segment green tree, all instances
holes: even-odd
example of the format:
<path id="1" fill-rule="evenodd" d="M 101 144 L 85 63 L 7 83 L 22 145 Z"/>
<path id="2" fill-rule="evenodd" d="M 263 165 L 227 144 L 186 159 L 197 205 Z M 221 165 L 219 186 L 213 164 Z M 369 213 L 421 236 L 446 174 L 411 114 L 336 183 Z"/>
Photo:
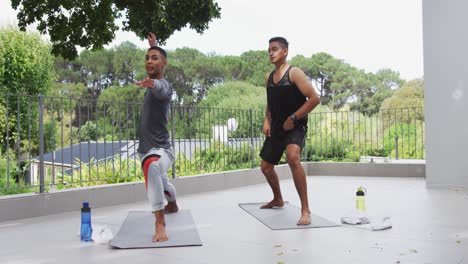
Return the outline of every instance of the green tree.
<path id="1" fill-rule="evenodd" d="M 164 74 L 166 79 L 170 81 L 173 88 L 175 92 L 175 100 L 178 104 L 182 104 L 184 101 L 184 97 L 188 96 L 192 96 L 193 92 L 192 93 L 192 88 L 193 82 L 191 78 L 185 74 L 184 67 L 180 65 L 169 63 L 165 69 L 165 73 Z"/>
<path id="2" fill-rule="evenodd" d="M 396 122 L 401 122 L 408 123 L 417 120 L 424 121 L 424 113 L 422 110 L 424 106 L 424 83 L 422 79 L 414 79 L 406 83 L 400 88 L 396 90 L 392 96 L 384 100 L 382 104 L 381 110 L 387 119 L 392 120 Z"/>
<path id="3" fill-rule="evenodd" d="M 372 73 L 367 73 L 360 71 L 356 77 L 356 84 L 354 90 L 354 94 L 356 97 L 356 101 L 351 104 L 350 109 L 355 110 L 367 115 L 373 115 L 379 111 L 383 101 L 391 96 L 392 96 L 394 90 L 400 88 L 404 82 L 400 77 L 398 72 L 388 69 L 381 69 L 374 74 Z"/>
<path id="4" fill-rule="evenodd" d="M 353 89 L 352 89 L 354 100 L 350 104 L 350 111 L 357 111 L 366 115 L 371 115 L 378 111 L 380 107 L 380 103 L 375 111 L 375 102 L 373 101 L 373 97 L 375 90 L 373 83 L 373 73 L 367 73 L 363 70 L 356 70 L 353 77 L 354 81 Z"/>
<path id="5" fill-rule="evenodd" d="M 117 46 L 113 49 L 114 51 L 113 61 L 112 62 L 115 73 L 114 79 L 118 82 L 117 84 L 121 84 L 126 85 L 131 84 L 140 79 L 146 75 L 144 67 L 144 61 L 145 51 L 139 48 L 134 44 L 130 42 L 126 41 Z"/>
<path id="6" fill-rule="evenodd" d="M 196 83 L 201 83 L 199 82 L 196 70 L 197 61 L 201 60 L 205 61 L 206 55 L 195 49 L 185 47 L 183 48 L 178 48 L 174 51 L 168 52 L 168 65 L 165 70 L 165 77 L 171 82 L 176 94 L 176 102 L 191 105 L 196 102 L 197 92 L 198 89 L 203 89 Z"/>
<path id="7" fill-rule="evenodd" d="M 102 92 L 99 98 L 100 100 L 110 104 L 115 104 L 115 102 L 120 102 L 118 103 L 125 102 L 139 104 L 143 103 L 143 97 L 146 89 L 140 87 L 133 84 L 129 85 L 119 86 L 112 86 L 108 88 Z"/>
<path id="8" fill-rule="evenodd" d="M 307 58 L 302 55 L 298 55 L 291 59 L 291 64 L 299 67 L 303 70 L 317 90 L 321 99 L 321 104 L 329 106 L 335 110 L 338 110 L 346 104 L 350 103 L 350 109 L 367 115 L 371 115 L 379 111 L 381 105 L 384 99 L 392 95 L 394 89 L 399 88 L 404 81 L 399 78 L 399 73 L 388 69 L 383 69 L 374 74 L 366 72 L 328 54 L 323 52 L 319 52 Z"/>
<path id="9" fill-rule="evenodd" d="M 329 106 L 336 111 L 343 107 L 346 104 L 353 94 L 353 89 L 357 83 L 354 77 L 356 75 L 357 69 L 345 63 L 340 63 L 332 77 L 327 97 L 329 101 Z"/>
<path id="10" fill-rule="evenodd" d="M 341 70 L 349 70 L 350 68 L 346 66 L 342 66 L 344 63 L 340 60 L 335 58 L 329 54 L 324 52 L 320 52 L 315 54 L 314 54 L 309 58 L 299 55 L 295 57 L 291 60 L 291 64 L 300 67 L 310 79 L 317 90 L 321 99 L 321 104 L 328 105 L 332 100 L 333 95 L 339 94 L 340 84 L 335 84 L 332 92 L 332 85 L 334 81 L 334 76 Z M 345 74 L 340 74 L 340 79 L 345 80 Z M 346 98 L 339 98 L 337 102 L 341 102 Z M 346 87 L 347 89 L 351 87 Z"/>
<path id="11" fill-rule="evenodd" d="M 81 65 L 78 60 L 73 61 L 67 60 L 59 56 L 54 57 L 54 67 L 56 74 L 56 82 L 60 83 L 69 84 L 74 84 L 78 83 L 83 82 L 83 75 L 81 71 Z"/>
<path id="12" fill-rule="evenodd" d="M 84 85 L 88 87 L 90 96 L 90 98 L 97 98 L 102 90 L 110 86 L 113 82 L 115 77 L 114 63 L 114 51 L 112 50 L 100 49 L 102 50 L 91 51 L 85 50 L 80 54 L 79 61 L 81 65 L 81 69 L 80 70 L 83 77 L 82 80 Z"/>
<path id="13" fill-rule="evenodd" d="M 240 57 L 238 56 L 219 56 L 214 59 L 218 60 L 218 64 L 219 66 L 222 70 L 223 81 L 234 81 L 241 80 L 241 74 L 244 63 Z"/>
<path id="14" fill-rule="evenodd" d="M 54 83 L 51 87 L 51 89 L 47 92 L 44 104 L 45 110 L 49 112 L 50 115 L 55 117 L 58 121 L 62 120 L 70 115 L 73 110 L 77 109 L 77 102 L 82 99 L 88 97 L 88 90 L 82 83 L 72 84 L 58 83 Z M 77 120 L 67 120 L 70 122 L 77 123 Z"/>
<path id="15" fill-rule="evenodd" d="M 194 87 L 194 91 L 196 95 L 195 102 L 197 103 L 204 99 L 208 92 L 210 88 L 215 85 L 219 84 L 223 82 L 223 74 L 222 70 L 221 65 L 215 56 L 210 55 L 203 57 L 195 62 L 194 69 L 196 78 Z"/>
<path id="16" fill-rule="evenodd" d="M 202 120 L 208 120 L 208 115 L 214 122 L 214 124 L 226 124 L 228 119 L 232 117 L 236 117 L 239 126 L 237 130 L 232 133 L 231 137 L 250 137 L 251 132 L 250 127 L 250 111 L 252 110 L 252 119 L 253 128 L 255 133 L 260 132 L 263 125 L 264 116 L 267 102 L 266 95 L 266 89 L 262 86 L 255 86 L 249 83 L 236 81 L 237 82 L 228 82 L 217 86 L 211 87 L 207 95 L 206 99 L 201 102 L 200 106 L 210 109 L 210 112 L 206 112 Z"/>
<path id="17" fill-rule="evenodd" d="M 57 76 L 57 82 L 69 84 L 80 82 L 90 88 L 90 93 L 96 92 L 96 94 L 111 85 L 128 85 L 145 76 L 144 61 L 145 51 L 139 48 L 133 43 L 126 41 L 111 49 L 103 49 L 95 51 L 90 51 L 84 50 L 77 59 L 71 61 L 60 57 L 55 57 L 54 66 Z"/>
<path id="18" fill-rule="evenodd" d="M 239 79 L 247 82 L 253 85 L 261 86 L 265 87 L 265 78 L 266 74 L 267 74 L 273 70 L 273 67 L 268 58 L 268 53 L 265 49 L 264 51 L 248 51 L 241 54 L 240 58 L 242 62 L 242 69 L 239 75 Z"/>
<path id="19" fill-rule="evenodd" d="M 255 86 L 245 82 L 236 81 L 238 82 L 229 82 L 210 88 L 206 98 L 199 105 L 203 107 L 215 108 L 238 109 L 250 109 L 259 110 L 264 112 L 266 107 L 266 89 L 262 86 Z"/>
<path id="20" fill-rule="evenodd" d="M 212 86 L 224 82 L 224 75 L 222 62 L 217 55 L 206 55 L 195 49 L 184 47 L 168 53 L 168 65 L 165 71 L 165 77 L 171 82 L 176 94 L 176 102 L 188 105 L 192 105 L 196 104 L 206 97 L 208 89 Z"/>
<path id="21" fill-rule="evenodd" d="M 127 86 L 112 86 L 104 90 L 99 97 L 98 103 L 98 107 L 100 115 L 100 119 L 103 119 L 104 123 L 102 124 L 98 123 L 98 125 L 103 125 L 111 124 L 105 129 L 108 131 L 114 131 L 126 133 L 130 136 L 134 136 L 138 125 L 139 114 L 143 101 L 144 93 L 147 90 L 135 85 L 129 85 Z M 101 131 L 105 130 L 100 126 Z"/>
<path id="22" fill-rule="evenodd" d="M 188 25 L 200 34 L 208 28 L 208 23 L 214 18 L 220 18 L 220 8 L 217 3 L 212 0 L 179 1 L 173 0 L 166 1 L 150 0 L 135 1 L 127 0 L 85 0 L 81 1 L 69 0 L 58 1 L 54 0 L 11 0 L 12 7 L 18 10 L 18 24 L 21 30 L 25 30 L 28 25 L 37 23 L 37 28 L 41 34 L 49 33 L 52 44 L 52 53 L 70 59 L 77 57 L 76 45 L 86 48 L 99 49 L 113 40 L 119 27 L 116 23 L 117 19 L 124 17 L 122 28 L 125 31 L 131 31 L 141 38 L 145 38 L 150 31 L 156 32 L 160 42 L 164 43 L 174 31 L 179 30 Z"/>
<path id="23" fill-rule="evenodd" d="M 82 98 L 86 98 L 88 93 L 88 89 L 81 83 L 70 83 L 72 84 L 64 83 L 59 83 L 57 82 L 52 85 L 50 89 L 47 93 L 46 95 L 48 96 L 55 97 L 59 97 L 76 100 Z"/>
<path id="24" fill-rule="evenodd" d="M 34 34 L 26 33 L 10 28 L 0 29 L 0 61 L 2 62 L 0 68 L 0 90 L 2 94 L 10 93 L 14 94 L 35 95 L 41 93 L 45 93 L 50 86 L 53 77 L 52 64 L 53 62 L 52 57 L 49 53 L 49 47 L 41 41 L 38 35 Z"/>
<path id="25" fill-rule="evenodd" d="M 420 107 L 424 107 L 424 83 L 422 79 L 415 79 L 406 83 L 400 88 L 396 90 L 393 95 L 385 100 L 382 104 L 382 109 L 399 108 L 407 108 Z"/>
<path id="26" fill-rule="evenodd" d="M 0 108 L 10 120 L 1 126 L 4 127 L 8 125 L 8 129 L 2 130 L 1 138 L 3 145 L 3 150 L 8 139 L 10 146 L 14 146 L 15 150 L 18 153 L 29 151 L 23 148 L 24 144 L 28 144 L 33 146 L 37 146 L 37 128 L 38 122 L 36 122 L 38 115 L 37 99 L 31 96 L 46 93 L 50 86 L 53 78 L 53 59 L 49 52 L 49 47 L 43 43 L 37 34 L 32 34 L 23 32 L 10 28 L 0 29 L 0 61 L 2 62 L 0 68 L 0 93 L 3 95 L 0 98 Z M 3 118 L 0 122 L 6 122 L 7 118 Z M 32 133 L 28 135 L 28 130 Z"/>

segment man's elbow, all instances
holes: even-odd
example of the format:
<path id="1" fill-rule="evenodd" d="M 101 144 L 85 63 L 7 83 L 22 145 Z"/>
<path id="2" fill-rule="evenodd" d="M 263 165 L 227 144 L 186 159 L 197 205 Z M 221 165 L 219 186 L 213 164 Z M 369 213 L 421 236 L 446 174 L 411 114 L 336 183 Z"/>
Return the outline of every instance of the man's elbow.
<path id="1" fill-rule="evenodd" d="M 314 96 L 310 98 L 308 99 L 310 100 L 308 100 L 310 104 L 312 109 L 319 105 L 320 103 L 320 98 L 318 96 Z"/>
<path id="2" fill-rule="evenodd" d="M 315 97 L 315 103 L 314 107 L 319 105 L 320 103 L 320 99 L 317 95 L 317 97 Z"/>

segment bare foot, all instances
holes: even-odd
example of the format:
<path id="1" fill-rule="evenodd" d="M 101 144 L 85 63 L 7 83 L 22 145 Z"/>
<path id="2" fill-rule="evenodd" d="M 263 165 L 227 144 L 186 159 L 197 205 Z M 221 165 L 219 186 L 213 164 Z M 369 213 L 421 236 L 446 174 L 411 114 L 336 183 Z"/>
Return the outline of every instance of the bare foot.
<path id="1" fill-rule="evenodd" d="M 260 208 L 263 209 L 269 209 L 275 207 L 283 207 L 284 205 L 284 201 L 281 199 L 273 199 L 273 200 L 266 204 L 261 206 Z"/>
<path id="2" fill-rule="evenodd" d="M 168 240 L 168 236 L 167 236 L 165 228 L 165 224 L 156 223 L 155 226 L 156 231 L 154 236 L 153 237 L 152 242 L 161 242 L 166 241 Z"/>
<path id="3" fill-rule="evenodd" d="M 311 223 L 310 212 L 309 210 L 305 210 L 307 211 L 302 211 L 301 216 L 298 222 L 297 221 L 297 225 L 309 225 Z"/>
<path id="4" fill-rule="evenodd" d="M 168 202 L 168 203 L 164 208 L 164 213 L 173 213 L 178 212 L 179 209 L 177 204 L 174 200 L 174 202 Z"/>

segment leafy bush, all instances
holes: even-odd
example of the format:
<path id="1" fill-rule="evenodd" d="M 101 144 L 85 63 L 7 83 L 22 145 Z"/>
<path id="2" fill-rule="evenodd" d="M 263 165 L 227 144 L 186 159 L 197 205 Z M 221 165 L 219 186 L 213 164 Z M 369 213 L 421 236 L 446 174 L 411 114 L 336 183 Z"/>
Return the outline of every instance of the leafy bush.
<path id="1" fill-rule="evenodd" d="M 385 145 L 385 149 L 392 157 L 396 157 L 396 142 L 395 137 L 398 137 L 398 154 L 399 158 L 422 159 L 424 155 L 425 150 L 424 141 L 424 133 L 422 133 L 420 125 L 406 124 L 401 124 L 390 127 L 385 133 L 389 139 Z"/>
<path id="2" fill-rule="evenodd" d="M 4 195 L 20 193 L 27 193 L 33 191 L 38 188 L 33 188 L 30 186 L 24 184 L 24 180 L 22 174 L 18 171 L 18 167 L 16 163 L 16 159 L 15 154 L 11 152 L 7 154 L 0 154 L 0 195 Z"/>
<path id="3" fill-rule="evenodd" d="M 117 157 L 111 160 L 95 162 L 95 160 L 91 160 L 89 164 L 81 161 L 77 160 L 75 164 L 80 169 L 72 170 L 71 174 L 65 173 L 62 174 L 61 171 L 56 172 L 57 177 L 56 182 L 58 189 L 100 185 L 105 184 L 121 183 L 126 182 L 139 181 L 143 180 L 143 174 L 141 170 L 141 164 L 138 158 L 122 159 Z"/>
<path id="4" fill-rule="evenodd" d="M 1 150 L 6 150 L 5 142 L 9 141 L 10 146 L 16 146 L 22 154 L 28 151 L 25 148 L 24 140 L 38 142 L 37 130 L 38 124 L 38 101 L 35 95 L 44 94 L 50 86 L 53 78 L 53 61 L 49 51 L 49 47 L 41 40 L 38 34 L 33 34 L 24 32 L 11 28 L 2 28 L 0 32 L 0 94 L 3 94 L 0 98 L 0 112 L 6 113 L 8 111 L 9 120 L 3 119 L 0 123 L 0 127 L 6 127 L 5 121 L 9 123 L 9 129 L 2 130 L 1 140 L 3 144 Z M 6 138 L 6 131 L 8 131 L 10 138 Z M 13 136 L 16 132 L 19 137 Z M 17 122 L 12 122 L 13 118 Z"/>

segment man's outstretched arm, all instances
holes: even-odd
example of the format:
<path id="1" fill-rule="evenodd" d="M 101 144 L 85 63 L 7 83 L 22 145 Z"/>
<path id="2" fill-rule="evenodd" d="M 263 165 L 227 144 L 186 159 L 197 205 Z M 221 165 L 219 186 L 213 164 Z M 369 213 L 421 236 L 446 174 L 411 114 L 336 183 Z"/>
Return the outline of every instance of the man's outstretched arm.
<path id="1" fill-rule="evenodd" d="M 146 88 L 150 89 L 150 93 L 159 100 L 170 100 L 172 96 L 172 89 L 169 84 L 165 81 L 160 80 L 156 79 L 152 79 L 148 77 L 145 78 L 145 79 L 141 81 L 135 82 L 135 84 L 143 88 Z"/>

